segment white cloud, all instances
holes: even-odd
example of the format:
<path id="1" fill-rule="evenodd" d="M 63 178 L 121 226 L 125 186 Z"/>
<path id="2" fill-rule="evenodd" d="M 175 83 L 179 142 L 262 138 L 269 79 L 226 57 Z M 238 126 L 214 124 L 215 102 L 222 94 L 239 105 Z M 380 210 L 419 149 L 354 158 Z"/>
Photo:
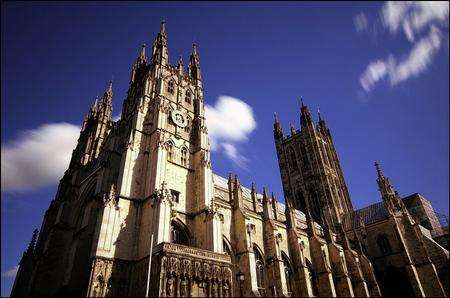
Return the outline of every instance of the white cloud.
<path id="1" fill-rule="evenodd" d="M 239 154 L 235 145 L 228 143 L 223 143 L 221 144 L 224 151 L 225 155 L 230 159 L 238 166 L 242 168 L 247 169 L 248 167 L 248 159 L 240 154 Z"/>
<path id="2" fill-rule="evenodd" d="M 372 88 L 376 83 L 387 75 L 388 69 L 386 62 L 382 60 L 378 60 L 371 62 L 367 67 L 365 71 L 361 76 L 360 78 L 360 82 L 365 91 L 370 91 Z"/>
<path id="3" fill-rule="evenodd" d="M 432 61 L 432 60 L 439 49 L 441 44 L 441 35 L 438 29 L 433 26 L 429 34 L 429 35 L 423 38 L 416 43 L 410 52 L 408 57 L 396 66 L 391 76 L 391 83 L 394 85 L 407 79 L 411 77 L 417 76 L 428 68 Z"/>
<path id="4" fill-rule="evenodd" d="M 401 27 L 409 42 L 413 42 L 415 39 L 415 35 L 419 33 L 424 29 L 434 24 L 440 24 L 448 27 L 449 5 L 447 1 L 408 1 L 404 2 L 398 1 L 388 1 L 383 7 L 381 11 L 382 20 L 385 27 L 388 28 L 391 33 L 396 34 Z"/>
<path id="5" fill-rule="evenodd" d="M 416 77 L 427 70 L 432 63 L 441 46 L 444 35 L 440 32 L 444 27 L 448 28 L 449 7 L 448 2 L 440 1 L 408 1 L 404 2 L 394 1 L 388 1 L 382 7 L 380 12 L 382 24 L 393 36 L 402 29 L 408 41 L 412 43 L 412 47 L 407 55 L 400 60 L 390 53 L 386 59 L 377 59 L 369 63 L 365 70 L 360 77 L 360 83 L 363 89 L 367 92 L 371 91 L 377 83 L 383 80 L 387 79 L 392 87 L 411 78 Z M 428 32 L 425 36 L 422 32 Z"/>
<path id="6" fill-rule="evenodd" d="M 218 100 L 214 106 L 206 105 L 205 108 L 205 115 L 211 143 L 211 150 L 218 150 L 223 149 L 226 155 L 239 166 L 243 167 L 243 166 L 248 160 L 244 157 L 238 154 L 235 143 L 245 141 L 248 139 L 248 135 L 256 128 L 257 124 L 254 117 L 252 107 L 250 106 L 240 99 L 228 96 L 219 96 Z"/>
<path id="7" fill-rule="evenodd" d="M 15 277 L 17 274 L 19 267 L 17 264 L 16 266 L 15 266 L 11 269 L 2 273 L 1 276 L 4 278 L 15 278 Z"/>
<path id="8" fill-rule="evenodd" d="M 368 23 L 366 15 L 362 12 L 359 12 L 354 18 L 354 22 L 355 28 L 357 32 L 361 32 L 367 29 Z"/>
<path id="9" fill-rule="evenodd" d="M 385 78 L 389 78 L 389 81 L 392 86 L 396 85 L 412 77 L 416 77 L 423 72 L 430 66 L 433 59 L 440 47 L 442 38 L 439 29 L 432 27 L 429 34 L 418 41 L 415 44 L 407 57 L 398 63 L 397 63 L 395 58 L 391 55 L 386 60 L 378 60 L 371 62 L 363 73 L 360 78 L 360 82 L 365 91 L 370 91 L 381 80 Z"/>
<path id="10" fill-rule="evenodd" d="M 1 146 L 1 186 L 3 191 L 21 191 L 33 189 L 54 183 L 61 177 L 68 166 L 70 161 L 72 150 L 75 148 L 80 129 L 78 126 L 67 123 L 52 123 L 42 125 L 34 129 L 22 132 L 19 137 L 7 144 Z"/>

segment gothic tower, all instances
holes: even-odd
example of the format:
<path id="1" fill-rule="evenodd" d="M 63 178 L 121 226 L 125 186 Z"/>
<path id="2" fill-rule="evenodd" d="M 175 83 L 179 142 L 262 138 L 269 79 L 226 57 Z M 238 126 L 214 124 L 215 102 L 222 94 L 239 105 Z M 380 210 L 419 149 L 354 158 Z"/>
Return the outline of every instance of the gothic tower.
<path id="1" fill-rule="evenodd" d="M 291 134 L 285 136 L 277 116 L 275 114 L 274 135 L 282 182 L 285 197 L 291 198 L 295 208 L 305 212 L 308 205 L 311 209 L 310 212 L 315 221 L 320 222 L 323 214 L 332 226 L 342 222 L 343 215 L 353 210 L 341 167 L 329 128 L 319 114 L 319 121 L 317 126 L 313 121 L 308 107 L 301 100 L 300 118 L 301 130 L 296 130 L 291 124 Z"/>
<path id="2" fill-rule="evenodd" d="M 112 119 L 112 81 L 108 86 L 100 101 L 96 99 L 84 120 L 77 146 L 73 152 L 70 165 L 60 182 L 56 196 L 46 213 L 36 245 L 26 255 L 23 262 L 27 264 L 30 278 L 21 278 L 20 289 L 33 296 L 51 296 L 55 294 L 131 296 L 144 296 L 150 247 L 160 247 L 153 269 L 159 272 L 165 261 L 163 255 L 168 248 L 161 248 L 163 243 L 176 243 L 209 251 L 220 270 L 228 275 L 229 257 L 213 254 L 223 252 L 222 233 L 222 222 L 214 207 L 213 192 L 213 177 L 210 158 L 210 145 L 206 126 L 200 61 L 197 45 L 193 46 L 186 72 L 181 57 L 176 65 L 169 64 L 167 32 L 163 21 L 153 44 L 151 58 L 147 60 L 145 44 L 132 67 L 127 96 L 123 103 L 121 119 L 115 123 Z M 154 293 L 160 291 L 159 278 L 150 284 Z M 221 281 L 220 287 L 231 288 L 229 277 L 224 286 Z M 131 288 L 131 277 L 133 284 L 139 286 Z M 106 287 L 106 280 L 112 283 Z M 172 291 L 168 285 L 167 294 Z"/>

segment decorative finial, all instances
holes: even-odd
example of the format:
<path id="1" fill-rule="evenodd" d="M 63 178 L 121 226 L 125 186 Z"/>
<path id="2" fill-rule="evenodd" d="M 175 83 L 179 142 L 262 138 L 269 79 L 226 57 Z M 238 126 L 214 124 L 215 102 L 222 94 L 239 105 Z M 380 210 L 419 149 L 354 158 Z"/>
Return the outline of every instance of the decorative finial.
<path id="1" fill-rule="evenodd" d="M 140 57 L 142 58 L 146 58 L 145 57 L 146 44 L 144 42 L 141 49 Z"/>
<path id="2" fill-rule="evenodd" d="M 274 119 L 276 123 L 279 122 L 277 115 L 276 111 L 275 113 L 274 111 Z"/>
<path id="3" fill-rule="evenodd" d="M 266 187 L 263 187 L 263 197 L 267 197 L 267 194 Z"/>
<path id="4" fill-rule="evenodd" d="M 160 31 L 161 33 L 165 33 L 165 22 L 166 24 L 164 17 L 161 23 Z"/>
<path id="5" fill-rule="evenodd" d="M 304 107 L 304 104 L 302 96 L 300 96 L 301 107 Z"/>
<path id="6" fill-rule="evenodd" d="M 376 168 L 378 176 L 381 177 L 383 177 L 383 175 L 380 167 L 378 162 L 376 161 L 375 160 L 374 164 Z"/>
<path id="7" fill-rule="evenodd" d="M 323 121 L 322 120 L 320 112 L 320 107 L 318 107 L 318 111 L 317 109 L 318 113 L 318 115 L 319 121 Z"/>

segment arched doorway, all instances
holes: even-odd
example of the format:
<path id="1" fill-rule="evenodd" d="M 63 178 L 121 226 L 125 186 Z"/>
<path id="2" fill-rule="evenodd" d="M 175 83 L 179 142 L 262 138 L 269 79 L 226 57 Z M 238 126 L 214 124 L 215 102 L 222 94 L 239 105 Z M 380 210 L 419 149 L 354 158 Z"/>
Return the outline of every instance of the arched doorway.
<path id="1" fill-rule="evenodd" d="M 174 243 L 189 246 L 189 233 L 186 226 L 180 222 L 176 220 L 171 221 L 170 238 L 171 243 Z"/>

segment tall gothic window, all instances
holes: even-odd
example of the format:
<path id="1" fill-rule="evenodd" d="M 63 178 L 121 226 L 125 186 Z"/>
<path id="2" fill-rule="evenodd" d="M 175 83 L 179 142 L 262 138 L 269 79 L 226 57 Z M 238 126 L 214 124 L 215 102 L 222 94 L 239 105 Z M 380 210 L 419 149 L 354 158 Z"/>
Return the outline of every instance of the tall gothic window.
<path id="1" fill-rule="evenodd" d="M 310 189 L 309 193 L 310 199 L 311 197 L 310 205 L 312 213 L 313 218 L 317 221 L 320 221 L 321 207 L 319 197 L 317 193 L 314 189 Z"/>
<path id="2" fill-rule="evenodd" d="M 306 209 L 306 203 L 305 198 L 302 191 L 300 189 L 297 193 L 299 211 L 300 210 L 304 212 Z"/>
<path id="3" fill-rule="evenodd" d="M 289 154 L 292 166 L 293 171 L 297 171 L 298 170 L 298 166 L 295 152 L 293 148 L 291 147 L 289 147 Z"/>
<path id="4" fill-rule="evenodd" d="M 377 239 L 377 244 L 379 248 L 381 253 L 384 255 L 391 253 L 392 251 L 389 241 L 386 235 L 379 235 Z"/>
<path id="5" fill-rule="evenodd" d="M 167 88 L 167 92 L 171 94 L 174 94 L 174 84 L 175 86 L 174 80 L 170 80 L 168 83 Z"/>
<path id="6" fill-rule="evenodd" d="M 167 157 L 169 161 L 173 161 L 174 155 L 173 149 L 173 145 L 172 142 L 168 142 L 167 145 Z"/>
<path id="7" fill-rule="evenodd" d="M 189 103 L 190 104 L 191 104 L 192 96 L 192 94 L 190 90 L 187 90 L 185 94 L 185 102 Z"/>
<path id="8" fill-rule="evenodd" d="M 264 291 L 265 287 L 265 276 L 264 261 L 262 256 L 258 249 L 254 244 L 254 249 L 256 264 L 256 269 L 257 285 L 259 289 Z"/>
<path id="9" fill-rule="evenodd" d="M 187 164 L 187 150 L 184 146 L 181 150 L 181 164 L 184 166 L 188 165 Z"/>
<path id="10" fill-rule="evenodd" d="M 186 126 L 184 128 L 185 132 L 189 133 L 190 131 L 190 121 L 189 117 L 187 117 L 186 122 Z"/>
<path id="11" fill-rule="evenodd" d="M 171 226 L 170 237 L 171 235 L 171 242 L 174 243 L 184 245 L 189 245 L 189 237 L 184 227 L 180 224 L 175 221 L 172 221 Z"/>
<path id="12" fill-rule="evenodd" d="M 283 253 L 282 252 L 282 257 L 284 266 L 284 270 L 286 281 L 287 288 L 288 292 L 292 292 L 292 271 L 289 260 L 288 260 L 287 256 Z"/>
<path id="13" fill-rule="evenodd" d="M 306 150 L 304 145 L 301 145 L 300 148 L 301 148 L 302 162 L 304 166 L 307 166 L 308 164 L 308 159 Z"/>

